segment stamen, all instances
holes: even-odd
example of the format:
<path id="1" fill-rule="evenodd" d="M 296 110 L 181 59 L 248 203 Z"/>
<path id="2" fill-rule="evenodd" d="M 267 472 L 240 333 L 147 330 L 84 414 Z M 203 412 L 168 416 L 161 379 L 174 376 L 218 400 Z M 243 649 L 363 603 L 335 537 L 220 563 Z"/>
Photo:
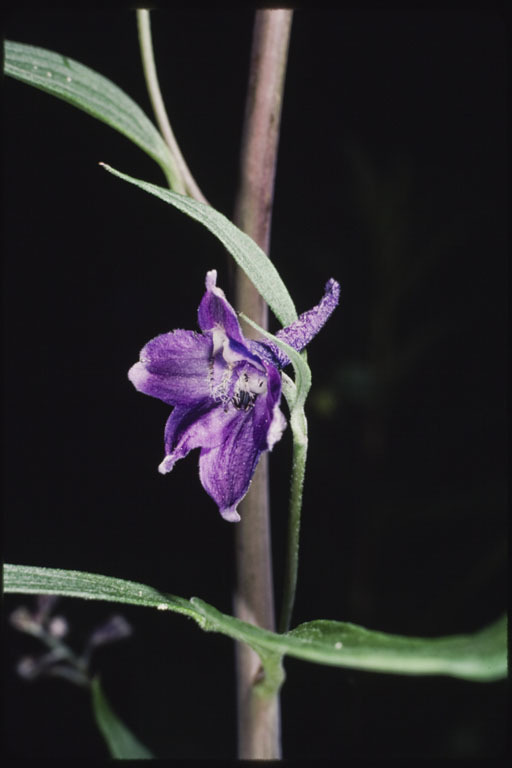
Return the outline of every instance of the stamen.
<path id="1" fill-rule="evenodd" d="M 232 401 L 236 409 L 243 410 L 249 410 L 254 405 L 258 395 L 266 393 L 267 389 L 267 378 L 258 372 L 248 372 L 246 369 L 241 375 L 236 383 Z"/>

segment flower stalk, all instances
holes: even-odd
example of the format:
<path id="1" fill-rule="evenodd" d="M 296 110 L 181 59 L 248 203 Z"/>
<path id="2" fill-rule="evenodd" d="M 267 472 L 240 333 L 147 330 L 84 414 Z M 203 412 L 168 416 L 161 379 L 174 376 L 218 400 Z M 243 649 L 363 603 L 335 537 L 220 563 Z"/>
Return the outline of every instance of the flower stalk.
<path id="1" fill-rule="evenodd" d="M 303 409 L 301 408 L 292 414 L 291 425 L 293 436 L 293 452 L 288 529 L 286 563 L 284 575 L 283 598 L 278 628 L 280 634 L 289 631 L 295 598 L 298 572 L 298 560 L 300 528 L 303 490 L 308 443 L 306 418 Z M 283 390 L 285 395 L 289 400 L 288 389 L 296 387 L 283 372 Z"/>
<path id="2" fill-rule="evenodd" d="M 241 155 L 240 183 L 235 208 L 234 223 L 249 235 L 268 254 L 269 249 L 272 206 L 283 89 L 292 16 L 292 10 L 265 9 L 256 12 L 252 46 L 249 80 Z M 236 530 L 237 586 L 235 597 L 235 612 L 238 617 L 267 629 L 274 629 L 273 585 L 269 511 L 268 464 L 266 454 L 257 468 L 250 490 L 241 505 L 242 519 Z M 260 690 L 263 671 L 258 656 L 247 645 L 237 644 L 238 709 L 238 755 L 240 759 L 279 759 L 281 754 L 279 689 L 261 695 Z M 264 328 L 268 325 L 266 304 L 243 272 L 237 268 L 236 279 L 236 307 Z M 246 327 L 244 331 L 249 338 L 252 330 Z"/>

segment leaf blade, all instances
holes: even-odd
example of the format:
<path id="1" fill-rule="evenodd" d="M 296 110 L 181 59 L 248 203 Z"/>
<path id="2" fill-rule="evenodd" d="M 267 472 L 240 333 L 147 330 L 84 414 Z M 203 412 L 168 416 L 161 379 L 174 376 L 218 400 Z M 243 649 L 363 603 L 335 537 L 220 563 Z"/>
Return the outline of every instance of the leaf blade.
<path id="1" fill-rule="evenodd" d="M 142 180 L 131 177 L 101 162 L 101 164 L 107 171 L 168 203 L 195 220 L 201 223 L 220 240 L 256 287 L 283 326 L 289 325 L 297 319 L 297 313 L 291 297 L 274 265 L 263 251 L 251 238 L 239 229 L 222 214 L 210 206 Z"/>
<path id="2" fill-rule="evenodd" d="M 431 638 L 411 637 L 379 632 L 345 622 L 319 620 L 300 625 L 289 633 L 291 637 L 306 639 L 309 635 L 310 649 L 307 656 L 312 662 L 321 656 L 323 663 L 337 665 L 338 661 L 336 657 L 346 650 L 350 652 L 352 666 L 363 670 L 418 675 L 448 675 L 474 681 L 491 681 L 506 678 L 507 670 L 506 652 L 507 632 L 507 617 L 503 616 L 491 625 L 472 633 Z M 318 632 L 316 639 L 311 639 L 311 632 Z"/>
<path id="3" fill-rule="evenodd" d="M 197 619 L 196 612 L 191 608 L 188 600 L 161 592 L 148 586 L 126 580 L 77 571 L 56 569 L 41 567 L 4 564 L 4 590 L 13 593 L 50 594 L 87 599 L 101 600 L 173 611 Z"/>
<path id="4" fill-rule="evenodd" d="M 47 49 L 6 40 L 4 48 L 5 52 L 4 69 L 5 74 L 63 100 L 93 116 L 121 133 L 138 146 L 157 162 L 174 188 L 180 187 L 184 191 L 183 184 L 179 185 L 179 176 L 170 152 L 158 130 L 138 105 L 123 91 L 111 81 L 88 67 L 72 59 Z"/>
<path id="5" fill-rule="evenodd" d="M 111 707 L 102 689 L 99 678 L 95 677 L 91 684 L 91 696 L 93 711 L 97 725 L 103 736 L 109 749 L 111 757 L 115 759 L 153 759 L 153 755 L 137 738 L 118 717 Z"/>
<path id="6" fill-rule="evenodd" d="M 260 628 L 223 613 L 198 598 L 183 599 L 134 582 L 93 574 L 38 567 L 5 564 L 4 569 L 4 589 L 5 593 L 58 594 L 86 599 L 106 600 L 173 611 L 193 618 L 204 630 L 219 632 L 251 646 L 264 660 L 281 655 L 290 655 L 307 661 L 352 669 L 410 675 L 446 675 L 479 682 L 499 680 L 507 676 L 507 624 L 505 616 L 476 633 L 433 638 L 413 638 L 370 630 L 347 622 L 319 620 L 300 625 L 284 636 Z"/>

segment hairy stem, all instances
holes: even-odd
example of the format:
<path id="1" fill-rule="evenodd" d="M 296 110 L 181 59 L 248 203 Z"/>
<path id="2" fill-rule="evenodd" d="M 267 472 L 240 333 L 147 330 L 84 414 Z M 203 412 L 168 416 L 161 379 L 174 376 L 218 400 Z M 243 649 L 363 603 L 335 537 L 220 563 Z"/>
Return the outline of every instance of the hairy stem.
<path id="1" fill-rule="evenodd" d="M 190 196 L 199 201 L 204 203 L 208 202 L 195 181 L 184 159 L 171 127 L 160 89 L 154 58 L 149 11 L 145 9 L 136 10 L 140 47 L 144 74 L 149 95 L 157 123 L 161 133 L 170 151 L 181 178 L 182 189 L 173 189 L 177 192 L 185 192 Z"/>
<path id="2" fill-rule="evenodd" d="M 265 10 L 256 11 L 242 147 L 240 182 L 234 217 L 235 224 L 252 237 L 266 253 L 269 248 L 272 204 L 282 98 L 292 14 L 289 10 Z M 238 617 L 267 629 L 274 630 L 274 614 L 272 568 L 269 513 L 268 462 L 266 454 L 261 459 L 248 494 L 240 506 L 241 520 L 236 531 L 237 571 L 237 588 L 235 596 L 235 612 Z M 239 644 L 237 648 L 238 700 L 238 754 L 240 759 L 275 759 L 281 757 L 279 693 L 277 689 L 261 695 L 262 671 L 258 657 L 247 645 Z M 268 327 L 266 304 L 243 272 L 237 268 L 236 283 L 237 307 L 264 328 Z M 247 336 L 252 336 L 252 329 L 245 327 Z"/>

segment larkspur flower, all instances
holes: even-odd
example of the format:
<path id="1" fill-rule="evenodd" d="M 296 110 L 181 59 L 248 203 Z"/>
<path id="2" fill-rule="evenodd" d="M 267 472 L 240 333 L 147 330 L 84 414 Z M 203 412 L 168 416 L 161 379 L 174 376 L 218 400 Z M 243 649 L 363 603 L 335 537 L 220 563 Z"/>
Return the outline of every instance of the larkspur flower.
<path id="1" fill-rule="evenodd" d="M 200 479 L 204 488 L 217 504 L 223 518 L 231 522 L 240 521 L 237 506 L 247 492 L 261 453 L 272 449 L 282 434 L 287 423 L 280 409 L 281 381 L 279 370 L 289 364 L 289 359 L 275 344 L 266 340 L 250 341 L 243 336 L 237 316 L 221 289 L 216 286 L 217 272 L 213 270 L 206 275 L 206 292 L 199 306 L 198 317 L 201 333 L 187 330 L 176 330 L 156 336 L 142 348 L 139 360 L 127 374 L 136 389 L 174 406 L 165 428 L 165 457 L 158 468 L 162 474 L 171 471 L 176 462 L 195 448 L 201 448 L 199 463 Z M 331 278 L 326 285 L 323 298 L 317 306 L 301 315 L 296 322 L 275 335 L 297 350 L 303 349 L 323 325 L 337 304 L 339 296 L 339 284 Z"/>

